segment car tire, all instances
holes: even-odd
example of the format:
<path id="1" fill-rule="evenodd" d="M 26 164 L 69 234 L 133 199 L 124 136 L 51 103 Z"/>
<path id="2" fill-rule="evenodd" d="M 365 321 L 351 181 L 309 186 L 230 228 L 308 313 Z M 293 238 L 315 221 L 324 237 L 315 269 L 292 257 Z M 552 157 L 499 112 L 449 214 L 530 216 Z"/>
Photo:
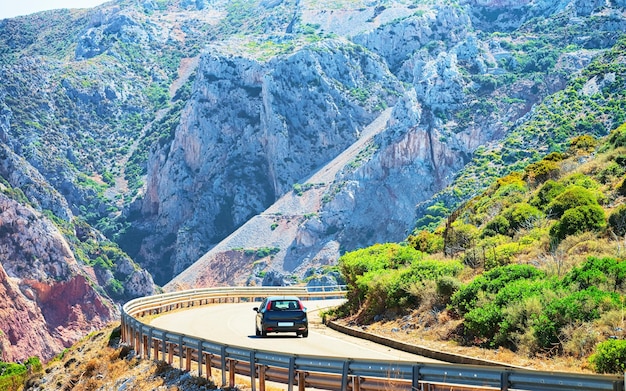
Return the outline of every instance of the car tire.
<path id="1" fill-rule="evenodd" d="M 258 336 L 256 337 L 261 336 L 261 333 L 257 327 L 255 325 L 255 335 Z"/>
<path id="2" fill-rule="evenodd" d="M 301 334 L 303 338 L 307 338 L 308 336 L 308 330 L 305 331 L 301 333 Z"/>

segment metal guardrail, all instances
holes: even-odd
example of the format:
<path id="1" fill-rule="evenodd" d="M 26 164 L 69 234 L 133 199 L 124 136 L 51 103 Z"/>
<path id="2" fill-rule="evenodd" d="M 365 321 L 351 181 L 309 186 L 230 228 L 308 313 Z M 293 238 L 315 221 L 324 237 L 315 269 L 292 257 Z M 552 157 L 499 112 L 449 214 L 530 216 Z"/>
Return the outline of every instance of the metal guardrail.
<path id="1" fill-rule="evenodd" d="M 235 375 L 249 376 L 252 390 L 264 390 L 266 381 L 286 384 L 289 391 L 296 385 L 299 391 L 309 387 L 334 391 L 398 390 L 416 391 L 457 390 L 546 391 L 625 391 L 624 377 L 613 375 L 595 375 L 525 370 L 511 368 L 470 365 L 420 363 L 404 361 L 343 359 L 272 352 L 222 344 L 218 342 L 197 338 L 153 327 L 140 321 L 140 317 L 179 309 L 215 303 L 254 301 L 270 295 L 294 295 L 304 298 L 333 298 L 342 297 L 347 293 L 341 289 L 332 291 L 320 288 L 315 291 L 310 291 L 303 287 L 238 287 L 234 288 L 207 288 L 156 295 L 132 300 L 123 306 L 122 317 L 122 340 L 131 345 L 140 356 L 149 359 L 162 359 L 172 365 L 177 357 L 178 365 L 188 371 L 192 371 L 192 362 L 196 365 L 199 376 L 212 377 L 213 368 L 221 371 L 222 385 L 235 386 Z"/>

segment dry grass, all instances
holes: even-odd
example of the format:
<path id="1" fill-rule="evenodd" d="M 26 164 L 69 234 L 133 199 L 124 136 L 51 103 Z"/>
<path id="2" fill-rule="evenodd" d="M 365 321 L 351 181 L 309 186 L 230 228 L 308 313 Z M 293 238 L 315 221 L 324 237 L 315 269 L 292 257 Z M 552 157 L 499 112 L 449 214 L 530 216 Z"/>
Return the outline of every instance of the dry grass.
<path id="1" fill-rule="evenodd" d="M 119 327 L 111 326 L 103 330 L 91 334 L 57 357 L 46 365 L 43 372 L 32 376 L 27 380 L 24 390 L 62 390 L 85 391 L 126 389 L 134 391 L 173 390 L 179 391 L 188 390 L 200 391 L 218 389 L 214 382 L 205 378 L 197 377 L 173 367 L 162 361 L 139 359 L 128 346 L 119 344 Z"/>

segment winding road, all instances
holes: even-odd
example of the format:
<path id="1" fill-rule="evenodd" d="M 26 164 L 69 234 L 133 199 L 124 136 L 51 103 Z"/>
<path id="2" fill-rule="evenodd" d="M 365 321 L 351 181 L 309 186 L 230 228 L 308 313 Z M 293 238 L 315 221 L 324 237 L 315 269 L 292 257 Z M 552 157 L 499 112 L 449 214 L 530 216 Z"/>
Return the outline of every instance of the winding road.
<path id="1" fill-rule="evenodd" d="M 152 326 L 229 345 L 283 353 L 359 359 L 392 360 L 412 361 L 426 363 L 441 362 L 435 360 L 394 349 L 368 341 L 348 336 L 328 328 L 321 323 L 319 316 L 319 310 L 340 304 L 341 300 L 317 300 L 304 302 L 309 314 L 309 338 L 296 337 L 294 333 L 269 334 L 266 338 L 254 336 L 254 321 L 255 313 L 252 309 L 259 303 L 216 304 L 165 314 L 154 319 L 150 322 Z"/>

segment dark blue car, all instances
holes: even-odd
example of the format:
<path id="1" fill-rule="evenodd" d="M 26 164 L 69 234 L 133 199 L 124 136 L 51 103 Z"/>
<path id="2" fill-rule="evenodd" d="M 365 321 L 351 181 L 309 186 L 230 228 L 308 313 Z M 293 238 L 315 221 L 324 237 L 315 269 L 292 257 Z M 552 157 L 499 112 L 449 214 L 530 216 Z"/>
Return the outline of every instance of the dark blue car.
<path id="1" fill-rule="evenodd" d="M 297 336 L 308 337 L 308 322 L 306 309 L 300 299 L 294 296 L 273 296 L 265 298 L 261 303 L 260 306 L 253 309 L 256 313 L 255 328 L 256 336 L 265 336 L 269 333 L 290 332 L 295 332 Z"/>

